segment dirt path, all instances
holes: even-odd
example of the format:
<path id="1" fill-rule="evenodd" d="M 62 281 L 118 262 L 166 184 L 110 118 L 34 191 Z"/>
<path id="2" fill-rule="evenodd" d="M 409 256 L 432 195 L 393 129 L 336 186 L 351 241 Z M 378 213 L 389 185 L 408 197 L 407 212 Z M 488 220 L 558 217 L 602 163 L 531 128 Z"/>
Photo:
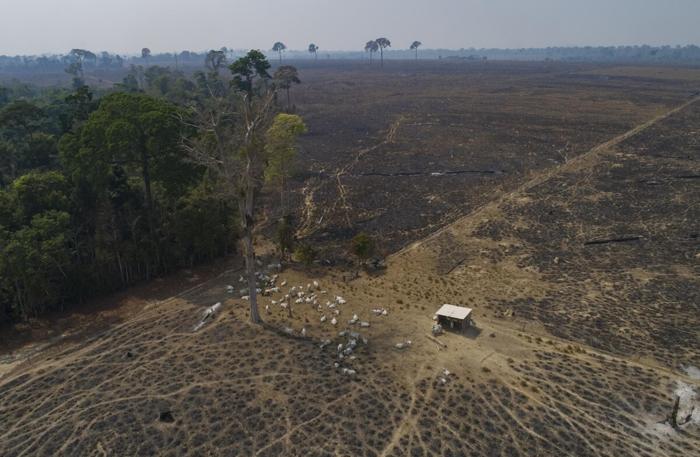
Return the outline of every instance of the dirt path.
<path id="1" fill-rule="evenodd" d="M 340 205 L 345 215 L 345 221 L 348 226 L 353 225 L 350 218 L 351 208 L 347 201 L 347 191 L 345 186 L 342 181 L 342 178 L 347 175 L 351 169 L 357 165 L 364 156 L 386 145 L 394 142 L 398 131 L 405 118 L 402 114 L 390 125 L 382 141 L 372 146 L 358 150 L 352 160 L 347 164 L 336 171 L 332 177 L 337 187 L 339 197 L 331 207 L 327 208 L 321 216 L 317 218 L 316 214 L 317 206 L 314 202 L 314 194 L 324 183 L 314 187 L 308 185 L 303 188 L 302 193 L 304 196 L 304 206 L 302 210 L 302 218 L 299 229 L 296 236 L 302 238 L 311 234 L 325 217 L 326 214 L 331 213 Z"/>

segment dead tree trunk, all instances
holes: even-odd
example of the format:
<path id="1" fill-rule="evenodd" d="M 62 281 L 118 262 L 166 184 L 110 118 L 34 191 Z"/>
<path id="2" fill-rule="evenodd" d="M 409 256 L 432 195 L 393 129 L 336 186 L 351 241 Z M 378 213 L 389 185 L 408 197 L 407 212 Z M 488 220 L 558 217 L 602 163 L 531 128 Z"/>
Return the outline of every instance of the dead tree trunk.
<path id="1" fill-rule="evenodd" d="M 678 425 L 677 418 L 679 407 L 680 401 L 680 397 L 676 396 L 672 410 L 667 419 L 668 423 L 676 430 L 678 430 Z"/>
<path id="2" fill-rule="evenodd" d="M 251 323 L 258 324 L 262 322 L 257 305 L 257 294 L 256 263 L 253 239 L 253 235 L 254 221 L 253 214 L 255 198 L 255 187 L 252 181 L 252 163 L 249 157 L 247 163 L 245 193 L 239 201 L 243 227 L 243 239 L 246 268 L 249 292 L 250 314 Z"/>
<path id="3" fill-rule="evenodd" d="M 690 411 L 686 417 L 679 422 L 678 417 L 680 406 L 680 397 L 676 394 L 674 403 L 671 411 L 666 418 L 666 419 L 660 423 L 668 423 L 675 431 L 680 431 L 680 426 L 684 425 L 690 422 L 692 419 L 694 411 L 694 406 Z"/>

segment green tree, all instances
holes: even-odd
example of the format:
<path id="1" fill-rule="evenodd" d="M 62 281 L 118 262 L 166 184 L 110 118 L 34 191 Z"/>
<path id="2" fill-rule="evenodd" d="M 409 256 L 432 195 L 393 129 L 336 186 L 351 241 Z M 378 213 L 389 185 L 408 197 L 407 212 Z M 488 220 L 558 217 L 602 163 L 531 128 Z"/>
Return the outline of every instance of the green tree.
<path id="1" fill-rule="evenodd" d="M 287 199 L 287 181 L 292 172 L 297 153 L 296 138 L 307 131 L 306 127 L 302 119 L 296 115 L 281 113 L 276 115 L 266 135 L 266 147 L 267 165 L 265 169 L 265 181 L 276 185 L 280 190 L 280 201 L 283 216 L 287 216 L 289 211 Z"/>
<path id="2" fill-rule="evenodd" d="M 71 255 L 68 242 L 70 217 L 68 213 L 52 210 L 35 215 L 27 225 L 10 234 L 0 227 L 0 246 L 0 286 L 1 294 L 11 297 L 11 310 L 21 318 L 37 315 L 52 304 L 60 301 L 71 264 Z"/>
<path id="3" fill-rule="evenodd" d="M 7 297 L 12 313 L 21 318 L 35 316 L 52 305 L 60 302 L 71 265 L 70 233 L 70 212 L 69 187 L 67 181 L 58 171 L 45 172 L 31 172 L 15 180 L 7 191 L 0 191 L 0 296 Z"/>
<path id="4" fill-rule="evenodd" d="M 91 115 L 76 135 L 66 135 L 61 141 L 62 160 L 71 174 L 78 180 L 86 180 L 95 189 L 107 190 L 115 168 L 124 170 L 128 176 L 138 176 L 141 182 L 145 213 L 149 235 L 150 255 L 154 256 L 156 266 L 161 267 L 162 253 L 157 240 L 154 195 L 154 182 L 167 195 L 178 195 L 191 183 L 194 170 L 183 161 L 184 155 L 179 146 L 181 127 L 177 117 L 177 108 L 165 101 L 156 99 L 143 94 L 116 93 L 103 97 L 97 110 Z"/>
<path id="5" fill-rule="evenodd" d="M 31 138 L 36 135 L 45 127 L 44 118 L 44 111 L 33 103 L 23 100 L 15 100 L 0 109 L 0 184 L 6 184 L 19 176 L 27 162 L 27 158 L 31 155 L 30 148 L 37 143 L 38 138 Z"/>
<path id="6" fill-rule="evenodd" d="M 291 86 L 294 84 L 300 84 L 301 82 L 298 76 L 298 71 L 295 66 L 287 65 L 282 65 L 274 72 L 274 81 L 280 88 L 286 90 L 287 100 L 287 108 L 290 112 L 292 109 L 290 93 Z"/>
<path id="7" fill-rule="evenodd" d="M 251 50 L 244 56 L 238 59 L 229 66 L 229 68 L 233 76 L 232 83 L 233 87 L 239 91 L 245 92 L 249 100 L 252 100 L 254 93 L 256 89 L 265 89 L 264 83 L 272 77 L 268 72 L 270 65 L 263 53 L 258 50 Z M 256 82 L 263 82 L 263 87 L 256 87 Z"/>
<path id="8" fill-rule="evenodd" d="M 294 256 L 296 260 L 302 263 L 307 267 L 311 266 L 316 259 L 318 254 L 315 248 L 311 244 L 307 243 L 302 243 L 295 249 Z"/>
<path id="9" fill-rule="evenodd" d="M 361 232 L 353 238 L 351 244 L 351 248 L 353 253 L 359 260 L 360 264 L 364 264 L 368 260 L 374 255 L 375 249 L 375 245 L 374 241 L 368 234 Z"/>

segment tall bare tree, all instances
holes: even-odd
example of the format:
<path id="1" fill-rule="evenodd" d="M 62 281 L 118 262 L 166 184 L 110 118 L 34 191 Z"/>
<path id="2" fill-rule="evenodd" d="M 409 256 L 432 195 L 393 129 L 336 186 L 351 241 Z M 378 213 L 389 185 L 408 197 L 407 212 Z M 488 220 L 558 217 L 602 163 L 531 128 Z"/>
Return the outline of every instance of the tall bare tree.
<path id="1" fill-rule="evenodd" d="M 256 266 L 253 234 L 256 212 L 256 199 L 264 183 L 266 159 L 266 134 L 272 123 L 277 110 L 275 102 L 275 85 L 265 83 L 271 78 L 268 72 L 270 64 L 260 51 L 253 50 L 229 66 L 233 76 L 231 90 L 219 96 L 213 95 L 191 107 L 190 116 L 182 121 L 198 132 L 194 136 L 184 139 L 182 143 L 195 162 L 207 167 L 222 183 L 222 193 L 237 201 L 242 228 L 242 238 L 248 284 L 251 322 L 261 323 L 257 302 Z"/>
<path id="2" fill-rule="evenodd" d="M 391 47 L 391 43 L 389 39 L 382 37 L 381 38 L 377 38 L 375 41 L 379 49 L 381 57 L 381 66 L 383 66 L 383 50 L 388 47 Z"/>

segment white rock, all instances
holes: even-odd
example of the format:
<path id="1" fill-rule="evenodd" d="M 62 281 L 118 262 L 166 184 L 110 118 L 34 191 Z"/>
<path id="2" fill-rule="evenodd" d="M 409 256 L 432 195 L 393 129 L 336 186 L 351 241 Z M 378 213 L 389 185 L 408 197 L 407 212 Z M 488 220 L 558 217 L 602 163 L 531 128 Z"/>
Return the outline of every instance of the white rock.
<path id="1" fill-rule="evenodd" d="M 331 321 L 331 324 L 335 326 L 336 324 L 337 326 L 337 320 L 334 316 Z"/>
<path id="2" fill-rule="evenodd" d="M 326 321 L 326 317 L 324 314 L 322 317 L 321 315 L 320 322 L 322 322 L 322 323 Z"/>

